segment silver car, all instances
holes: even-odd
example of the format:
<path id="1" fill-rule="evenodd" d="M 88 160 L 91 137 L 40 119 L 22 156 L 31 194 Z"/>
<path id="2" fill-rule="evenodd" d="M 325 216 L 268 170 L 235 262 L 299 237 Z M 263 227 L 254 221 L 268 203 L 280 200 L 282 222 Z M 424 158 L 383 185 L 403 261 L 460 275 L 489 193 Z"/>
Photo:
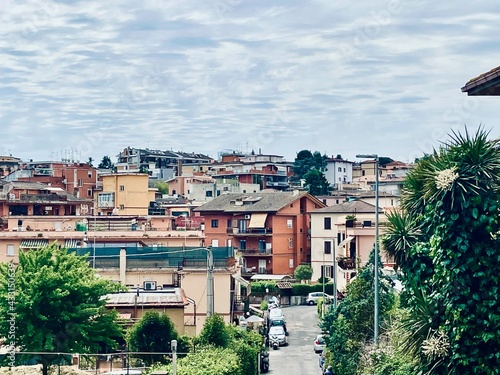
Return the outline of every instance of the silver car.
<path id="1" fill-rule="evenodd" d="M 318 334 L 315 338 L 314 343 L 314 349 L 315 353 L 319 353 L 322 352 L 325 346 L 325 342 L 324 338 L 322 334 Z"/>
<path id="2" fill-rule="evenodd" d="M 269 342 L 271 342 L 275 340 L 278 342 L 279 346 L 284 346 L 288 345 L 287 339 L 283 326 L 272 326 L 271 328 L 270 326 L 268 337 L 269 335 Z"/>
<path id="3" fill-rule="evenodd" d="M 320 298 L 323 298 L 327 300 L 327 302 L 329 302 L 334 299 L 333 298 L 333 297 L 325 293 L 321 292 L 311 292 L 313 293 L 309 293 L 307 298 L 306 300 L 306 304 L 311 305 L 315 305 Z"/>

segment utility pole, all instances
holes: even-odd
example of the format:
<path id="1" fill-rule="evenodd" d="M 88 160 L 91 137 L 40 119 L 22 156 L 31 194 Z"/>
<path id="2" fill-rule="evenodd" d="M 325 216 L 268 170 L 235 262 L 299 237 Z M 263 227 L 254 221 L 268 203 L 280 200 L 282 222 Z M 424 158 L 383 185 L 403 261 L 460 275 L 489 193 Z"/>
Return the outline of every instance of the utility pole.
<path id="1" fill-rule="evenodd" d="M 177 366 L 176 362 L 177 356 L 177 340 L 172 340 L 171 342 L 172 360 L 172 371 L 173 375 L 176 375 L 177 373 Z"/>
<path id="2" fill-rule="evenodd" d="M 214 278 L 213 280 L 214 265 L 212 249 L 206 247 L 207 253 L 207 267 L 208 265 L 207 274 L 207 318 L 214 315 Z"/>

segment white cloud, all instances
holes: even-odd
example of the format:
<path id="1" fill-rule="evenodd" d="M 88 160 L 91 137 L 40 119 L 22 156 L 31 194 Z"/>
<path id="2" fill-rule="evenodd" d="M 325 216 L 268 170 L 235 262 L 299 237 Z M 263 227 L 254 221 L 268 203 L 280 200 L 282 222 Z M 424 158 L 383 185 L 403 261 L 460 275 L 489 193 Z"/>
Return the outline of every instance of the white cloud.
<path id="1" fill-rule="evenodd" d="M 472 127 L 484 122 L 497 137 L 498 100 L 483 98 L 477 102 L 460 92 L 460 87 L 469 79 L 500 64 L 500 54 L 497 50 L 497 5 L 494 1 L 437 3 L 420 0 L 333 2 L 325 0 L 291 1 L 188 0 L 179 2 L 149 1 L 85 1 L 44 0 L 19 3 L 0 1 L 0 119 L 2 125 L 1 148 L 25 159 L 45 159 L 62 149 L 75 148 L 84 160 L 90 155 L 97 160 L 106 154 L 115 155 L 126 146 L 168 148 L 207 153 L 215 157 L 219 150 L 231 148 L 252 148 L 293 158 L 297 151 L 306 148 L 353 158 L 359 152 L 374 152 L 405 160 L 426 152 L 452 129 L 467 123 Z"/>

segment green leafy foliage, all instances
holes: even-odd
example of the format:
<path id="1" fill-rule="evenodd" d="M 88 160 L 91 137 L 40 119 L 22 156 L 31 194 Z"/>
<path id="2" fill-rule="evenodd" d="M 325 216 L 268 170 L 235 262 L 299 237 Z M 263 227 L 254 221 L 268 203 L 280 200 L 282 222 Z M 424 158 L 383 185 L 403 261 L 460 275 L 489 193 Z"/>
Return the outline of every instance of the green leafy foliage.
<path id="1" fill-rule="evenodd" d="M 102 157 L 102 159 L 97 168 L 114 170 L 114 165 L 112 162 L 110 157 L 106 155 Z"/>
<path id="2" fill-rule="evenodd" d="M 300 265 L 295 268 L 294 273 L 294 277 L 295 279 L 300 281 L 305 280 L 310 280 L 312 276 L 313 272 L 312 266 L 308 265 Z"/>
<path id="3" fill-rule="evenodd" d="M 168 195 L 169 191 L 169 185 L 167 182 L 163 181 L 157 181 L 154 183 L 154 187 L 159 190 L 157 191 L 163 195 Z"/>
<path id="4" fill-rule="evenodd" d="M 279 290 L 276 285 L 276 282 L 268 282 L 266 281 L 262 282 L 258 282 L 252 281 L 251 283 L 251 287 L 252 293 L 266 293 L 266 288 L 269 294 L 270 293 L 275 293 L 279 291 Z"/>
<path id="5" fill-rule="evenodd" d="M 229 345 L 231 338 L 227 329 L 226 324 L 223 319 L 220 315 L 215 314 L 208 318 L 207 318 L 199 337 L 199 343 L 203 345 L 212 345 L 216 347 L 226 348 Z"/>
<path id="6" fill-rule="evenodd" d="M 172 321 L 166 314 L 155 311 L 148 311 L 142 318 L 127 331 L 126 337 L 129 350 L 139 352 L 171 352 L 171 340 L 179 340 L 179 336 Z M 149 366 L 157 362 L 164 363 L 168 362 L 167 357 L 159 355 L 142 355 L 143 361 Z M 177 351 L 181 353 L 188 348 L 181 348 L 179 344 Z"/>
<path id="7" fill-rule="evenodd" d="M 322 195 L 327 195 L 329 191 L 329 183 L 324 174 L 324 173 L 317 169 L 311 169 L 302 177 L 305 181 L 305 186 L 310 194 L 317 196 Z"/>
<path id="8" fill-rule="evenodd" d="M 115 311 L 111 312 L 105 308 L 106 301 L 102 297 L 117 290 L 119 286 L 109 281 L 96 277 L 93 269 L 89 267 L 86 257 L 78 256 L 53 244 L 43 248 L 19 253 L 19 263 L 13 272 L 12 264 L 0 264 L 0 312 L 3 317 L 11 316 L 15 321 L 15 343 L 19 350 L 33 352 L 98 352 L 104 348 L 113 349 L 116 345 L 115 339 L 122 337 L 121 328 L 116 324 L 117 315 Z M 8 337 L 10 326 L 8 319 L 1 319 L 0 324 L 0 337 Z M 46 375 L 49 362 L 57 357 L 44 356 L 40 359 Z M 11 285 L 13 294 L 9 294 Z"/>
<path id="9" fill-rule="evenodd" d="M 320 172 L 320 176 L 324 178 L 324 174 L 323 174 L 326 170 L 328 156 L 322 154 L 318 151 L 312 152 L 308 150 L 301 150 L 297 155 L 295 159 L 293 169 L 294 173 L 293 180 L 298 181 L 302 179 L 306 179 L 307 173 L 314 170 Z M 310 174 L 309 178 L 311 183 L 315 183 L 316 173 L 314 176 Z M 320 178 L 319 182 L 322 182 L 322 179 Z"/>
<path id="10" fill-rule="evenodd" d="M 357 374 L 363 347 L 373 338 L 374 294 L 374 252 L 372 251 L 367 265 L 361 269 L 357 277 L 352 282 L 348 284 L 346 296 L 338 305 L 336 310 L 329 309 L 321 321 L 321 328 L 329 334 L 324 338 L 333 360 L 334 374 Z M 393 308 L 395 300 L 390 288 L 391 281 L 379 271 L 379 306 L 380 326 L 383 327 L 389 311 Z M 380 258 L 378 258 L 379 266 L 381 266 Z"/>
<path id="11" fill-rule="evenodd" d="M 500 157 L 499 140 L 488 140 L 488 133 L 480 128 L 475 134 L 451 132 L 450 140 L 439 149 L 422 159 L 407 177 L 403 191 L 402 204 L 406 214 L 420 226 L 422 237 L 405 251 L 406 259 L 402 265 L 403 279 L 406 289 L 403 295 L 410 314 L 405 327 L 410 333 L 405 347 L 419 359 L 420 372 L 427 374 L 493 374 L 498 372 L 500 345 L 500 297 L 497 289 L 500 284 L 499 248 L 499 205 Z"/>

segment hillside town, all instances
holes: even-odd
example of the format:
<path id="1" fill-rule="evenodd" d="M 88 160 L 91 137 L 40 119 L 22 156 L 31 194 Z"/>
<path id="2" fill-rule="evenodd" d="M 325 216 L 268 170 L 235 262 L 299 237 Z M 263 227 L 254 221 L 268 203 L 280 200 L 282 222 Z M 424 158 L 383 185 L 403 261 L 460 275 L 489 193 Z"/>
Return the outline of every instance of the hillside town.
<path id="1" fill-rule="evenodd" d="M 359 267 L 366 263 L 374 241 L 375 203 L 375 173 L 379 174 L 380 213 L 398 207 L 403 178 L 413 165 L 392 161 L 377 168 L 375 159 L 348 161 L 339 157 L 325 157 L 326 165 L 324 175 L 328 182 L 328 194 L 317 196 L 310 194 L 302 181 L 292 182 L 294 162 L 274 154 L 230 152 L 222 153 L 218 161 L 201 154 L 129 148 L 120 152 L 112 168 L 99 168 L 73 160 L 24 162 L 12 156 L 0 156 L 1 189 L 0 198 L 0 262 L 17 261 L 19 252 L 53 243 L 89 256 L 89 261 L 99 274 L 129 287 L 150 290 L 177 288 L 186 301 L 198 301 L 198 305 L 183 303 L 183 299 L 167 301 L 173 309 L 184 308 L 176 323 L 181 332 L 198 332 L 203 325 L 207 310 L 205 293 L 199 286 L 206 273 L 202 248 L 211 247 L 214 258 L 214 311 L 230 322 L 244 314 L 240 304 L 245 298 L 245 288 L 252 279 L 292 278 L 296 267 L 309 264 L 313 270 L 312 280 L 337 277 L 339 290 L 343 289 Z M 133 312 L 127 307 L 123 313 L 132 320 L 139 319 L 145 305 Z M 154 186 L 168 186 L 166 194 Z M 384 263 L 390 267 L 392 260 L 384 257 Z"/>

